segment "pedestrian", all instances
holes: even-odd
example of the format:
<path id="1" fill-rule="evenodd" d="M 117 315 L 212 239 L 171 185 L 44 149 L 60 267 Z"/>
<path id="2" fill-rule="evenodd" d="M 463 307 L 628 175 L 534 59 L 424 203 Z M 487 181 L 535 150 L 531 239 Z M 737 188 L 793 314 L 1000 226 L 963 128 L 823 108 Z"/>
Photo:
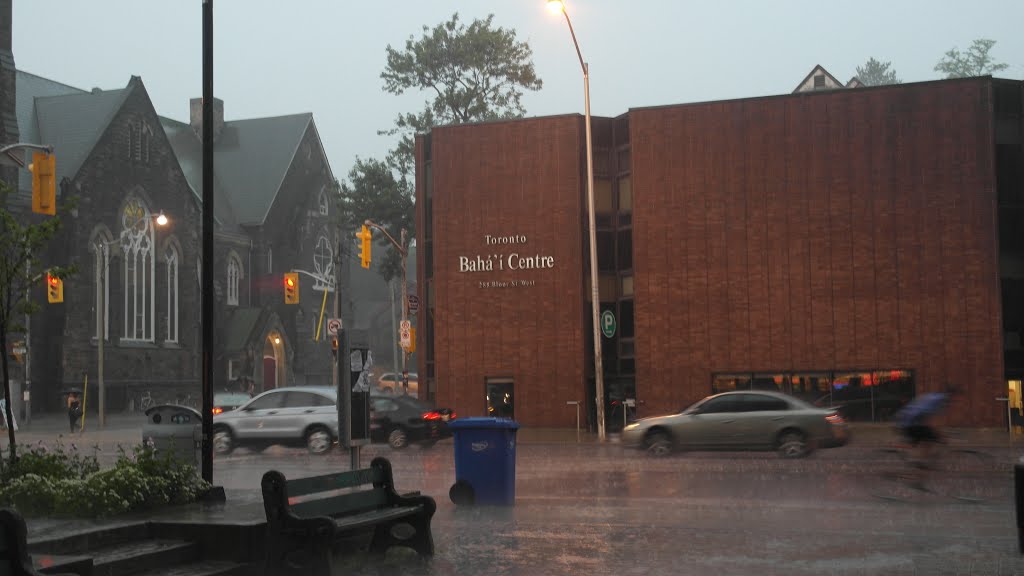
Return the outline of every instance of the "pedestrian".
<path id="1" fill-rule="evenodd" d="M 76 424 L 80 419 L 82 415 L 82 407 L 77 392 L 73 391 L 68 394 L 67 401 L 67 405 L 70 429 L 72 433 L 75 431 Z"/>

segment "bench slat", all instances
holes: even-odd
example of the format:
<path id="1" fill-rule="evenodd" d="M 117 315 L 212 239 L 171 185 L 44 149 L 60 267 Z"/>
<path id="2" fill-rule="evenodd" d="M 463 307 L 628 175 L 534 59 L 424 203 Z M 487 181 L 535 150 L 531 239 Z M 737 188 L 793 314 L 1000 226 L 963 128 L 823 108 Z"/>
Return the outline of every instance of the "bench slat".
<path id="1" fill-rule="evenodd" d="M 336 527 L 341 531 L 357 529 L 387 521 L 418 514 L 422 508 L 421 506 L 408 506 L 406 507 L 398 507 L 372 511 L 352 516 L 346 516 L 333 518 Z"/>
<path id="2" fill-rule="evenodd" d="M 348 513 L 375 509 L 388 503 L 388 494 L 382 489 L 373 489 L 375 490 L 362 491 L 342 494 L 320 499 L 306 501 L 291 504 L 290 509 L 296 516 L 305 517 L 331 516 Z"/>
<path id="3" fill-rule="evenodd" d="M 383 481 L 382 475 L 379 469 L 370 468 L 333 474 L 296 479 L 287 481 L 287 492 L 289 497 L 303 496 L 316 493 L 354 487 Z"/>

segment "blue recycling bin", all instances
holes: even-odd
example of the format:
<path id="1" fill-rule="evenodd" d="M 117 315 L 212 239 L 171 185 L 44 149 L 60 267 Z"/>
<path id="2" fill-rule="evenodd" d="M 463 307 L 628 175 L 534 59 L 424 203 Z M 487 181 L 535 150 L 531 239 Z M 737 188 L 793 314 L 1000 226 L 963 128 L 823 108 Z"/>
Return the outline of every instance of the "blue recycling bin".
<path id="1" fill-rule="evenodd" d="M 513 506 L 515 499 L 516 430 L 521 426 L 511 419 L 487 417 L 472 417 L 453 420 L 448 423 L 454 434 L 456 481 L 450 490 L 450 498 L 456 505 L 471 505 L 475 504 Z"/>

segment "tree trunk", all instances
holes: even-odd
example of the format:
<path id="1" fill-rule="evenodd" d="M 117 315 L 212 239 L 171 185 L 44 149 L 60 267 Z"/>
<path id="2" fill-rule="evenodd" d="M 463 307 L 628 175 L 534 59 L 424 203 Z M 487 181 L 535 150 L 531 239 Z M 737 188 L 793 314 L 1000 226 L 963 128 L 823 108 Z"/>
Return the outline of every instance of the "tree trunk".
<path id="1" fill-rule="evenodd" d="M 7 347 L 7 331 L 4 325 L 0 322 L 0 352 L 2 368 L 2 373 L 5 403 L 5 419 L 7 424 L 9 441 L 10 457 L 10 465 L 14 464 L 17 458 L 16 451 L 15 435 L 13 415 L 13 403 L 11 397 L 11 391 L 9 375 L 9 357 Z"/>

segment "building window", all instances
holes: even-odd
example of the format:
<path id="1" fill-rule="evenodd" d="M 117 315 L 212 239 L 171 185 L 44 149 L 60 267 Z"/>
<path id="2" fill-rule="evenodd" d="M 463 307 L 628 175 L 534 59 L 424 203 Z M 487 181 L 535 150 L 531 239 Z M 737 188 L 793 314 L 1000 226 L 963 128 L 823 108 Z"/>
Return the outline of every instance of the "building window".
<path id="1" fill-rule="evenodd" d="M 826 83 L 825 76 L 820 74 L 814 76 L 814 89 L 822 88 L 826 87 Z"/>
<path id="2" fill-rule="evenodd" d="M 127 127 L 127 156 L 129 160 L 132 160 L 134 156 L 135 138 L 135 128 L 133 124 L 129 123 Z"/>
<path id="3" fill-rule="evenodd" d="M 227 304 L 237 306 L 239 303 L 239 289 L 240 281 L 243 276 L 242 266 L 238 256 L 232 253 L 229 257 L 227 267 Z"/>
<path id="4" fill-rule="evenodd" d="M 329 203 L 327 195 L 324 191 L 321 191 L 319 198 L 319 214 L 322 216 L 327 216 L 329 211 Z"/>
<path id="5" fill-rule="evenodd" d="M 154 233 L 151 214 L 147 207 L 137 198 L 133 198 L 127 203 L 122 214 L 122 230 L 120 234 L 120 242 L 124 260 L 124 323 L 123 338 L 127 340 L 154 341 L 153 321 L 155 302 L 154 293 Z"/>
<path id="6" fill-rule="evenodd" d="M 178 342 L 179 320 L 178 268 L 179 259 L 177 251 L 175 247 L 169 246 L 165 252 L 167 283 L 167 331 L 166 340 L 169 342 Z"/>
<path id="7" fill-rule="evenodd" d="M 328 239 L 325 235 L 321 234 L 318 238 L 313 257 L 314 261 L 314 267 L 317 275 L 313 289 L 317 291 L 332 290 L 333 262 L 333 252 Z"/>
<path id="8" fill-rule="evenodd" d="M 267 274 L 273 274 L 273 254 L 272 247 L 268 245 L 267 250 Z"/>

